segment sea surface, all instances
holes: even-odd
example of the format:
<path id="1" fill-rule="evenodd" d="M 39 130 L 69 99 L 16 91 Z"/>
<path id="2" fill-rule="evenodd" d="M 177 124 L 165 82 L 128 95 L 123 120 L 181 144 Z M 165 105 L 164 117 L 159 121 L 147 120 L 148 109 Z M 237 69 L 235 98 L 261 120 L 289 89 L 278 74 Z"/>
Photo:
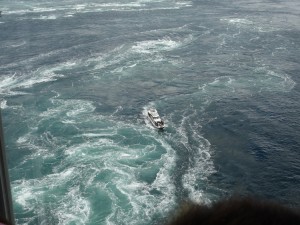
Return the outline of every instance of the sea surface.
<path id="1" fill-rule="evenodd" d="M 72 0 L 1 0 L 0 35 L 0 99 L 16 224 L 23 225 L 144 225 L 161 224 L 183 200 L 189 200 L 204 204 L 208 204 L 233 194 L 250 195 L 273 200 L 290 207 L 300 207 L 300 0 Z M 165 121 L 167 127 L 161 132 L 153 128 L 145 116 L 149 107 L 155 107 Z"/>

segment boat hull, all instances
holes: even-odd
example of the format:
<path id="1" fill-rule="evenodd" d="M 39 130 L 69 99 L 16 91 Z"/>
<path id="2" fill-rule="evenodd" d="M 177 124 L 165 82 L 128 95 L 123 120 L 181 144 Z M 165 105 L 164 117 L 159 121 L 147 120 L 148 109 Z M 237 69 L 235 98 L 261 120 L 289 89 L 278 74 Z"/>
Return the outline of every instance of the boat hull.
<path id="1" fill-rule="evenodd" d="M 163 129 L 166 127 L 163 125 L 156 125 L 156 124 L 148 115 L 148 118 L 153 126 L 158 129 Z"/>
<path id="2" fill-rule="evenodd" d="M 155 121 L 151 113 L 148 111 L 148 118 L 153 126 L 158 129 L 164 129 L 165 125 L 164 127 L 164 123 L 163 121 L 160 117 L 156 117 L 156 120 L 158 121 Z M 158 114 L 155 115 L 158 116 Z"/>

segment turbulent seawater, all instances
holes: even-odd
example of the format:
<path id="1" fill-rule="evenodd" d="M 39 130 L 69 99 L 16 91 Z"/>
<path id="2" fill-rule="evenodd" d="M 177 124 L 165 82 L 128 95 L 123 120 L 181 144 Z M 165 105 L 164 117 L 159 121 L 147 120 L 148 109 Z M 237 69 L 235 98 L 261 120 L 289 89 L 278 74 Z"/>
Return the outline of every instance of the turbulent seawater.
<path id="1" fill-rule="evenodd" d="M 180 202 L 187 199 L 206 204 L 235 193 L 275 200 L 287 206 L 300 207 L 300 124 L 299 120 L 300 46 L 300 4 L 298 0 L 239 0 L 235 1 L 199 0 L 124 0 L 120 1 L 96 0 L 62 0 L 22 1 L 1 0 L 0 8 L 0 97 L 15 215 L 17 224 L 69 225 L 82 224 L 96 225 L 105 224 L 148 225 L 160 223 L 177 207 Z M 156 107 L 168 126 L 163 132 L 156 131 L 146 119 L 146 110 L 150 107 Z"/>

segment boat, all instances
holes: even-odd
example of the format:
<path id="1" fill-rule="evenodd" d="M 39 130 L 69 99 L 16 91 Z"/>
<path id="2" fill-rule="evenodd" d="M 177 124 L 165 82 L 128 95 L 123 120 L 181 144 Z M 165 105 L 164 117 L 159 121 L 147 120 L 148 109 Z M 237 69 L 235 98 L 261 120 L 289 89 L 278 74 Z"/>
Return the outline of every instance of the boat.
<path id="1" fill-rule="evenodd" d="M 155 128 L 162 129 L 165 127 L 164 122 L 159 115 L 156 109 L 152 108 L 151 107 L 148 111 L 148 117 L 150 121 Z"/>

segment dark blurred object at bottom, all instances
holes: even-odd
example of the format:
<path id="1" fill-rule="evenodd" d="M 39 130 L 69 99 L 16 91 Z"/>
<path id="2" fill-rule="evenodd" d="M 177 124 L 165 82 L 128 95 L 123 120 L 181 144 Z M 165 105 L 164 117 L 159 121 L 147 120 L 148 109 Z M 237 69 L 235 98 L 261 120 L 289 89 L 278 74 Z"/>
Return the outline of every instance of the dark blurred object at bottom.
<path id="1" fill-rule="evenodd" d="M 4 219 L 0 219 L 0 225 L 11 225 L 11 223 Z"/>
<path id="2" fill-rule="evenodd" d="M 201 205 L 194 203 L 184 203 L 179 209 L 175 216 L 171 217 L 171 221 L 166 225 L 300 225 L 300 213 L 299 209 L 292 209 L 273 202 L 258 200 L 254 198 L 246 197 L 232 197 L 232 198 L 213 203 L 211 206 Z"/>

